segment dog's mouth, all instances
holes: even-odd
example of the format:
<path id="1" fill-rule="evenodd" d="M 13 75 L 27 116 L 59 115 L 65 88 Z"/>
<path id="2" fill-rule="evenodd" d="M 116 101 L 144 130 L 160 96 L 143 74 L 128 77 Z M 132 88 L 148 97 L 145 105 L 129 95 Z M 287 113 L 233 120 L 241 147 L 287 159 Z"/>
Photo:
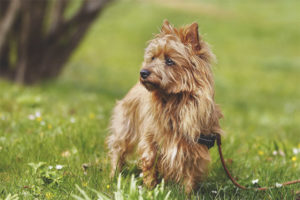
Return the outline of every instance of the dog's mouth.
<path id="1" fill-rule="evenodd" d="M 159 88 L 158 84 L 148 81 L 144 80 L 140 80 L 140 81 L 148 91 L 152 91 Z"/>

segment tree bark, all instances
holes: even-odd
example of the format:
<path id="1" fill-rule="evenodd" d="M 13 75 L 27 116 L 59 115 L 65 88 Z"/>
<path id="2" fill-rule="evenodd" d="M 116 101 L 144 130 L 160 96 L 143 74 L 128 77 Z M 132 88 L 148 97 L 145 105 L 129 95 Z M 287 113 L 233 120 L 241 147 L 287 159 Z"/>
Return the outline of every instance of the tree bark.
<path id="1" fill-rule="evenodd" d="M 0 26 L 0 55 L 1 55 L 4 44 L 7 37 L 7 35 L 13 24 L 19 9 L 20 5 L 20 0 L 11 0 L 7 11 L 3 18 L 2 19 Z"/>
<path id="2" fill-rule="evenodd" d="M 45 79 L 53 78 L 59 75 L 72 53 L 80 43 L 92 23 L 110 0 L 82 0 L 80 8 L 67 20 L 64 16 L 65 12 L 72 1 L 68 0 L 43 0 L 39 1 L 33 0 L 2 0 L 0 3 L 0 16 L 1 20 L 0 29 L 0 76 L 8 78 L 20 84 L 31 84 L 36 83 Z M 16 57 L 15 61 L 12 61 L 11 57 Z"/>

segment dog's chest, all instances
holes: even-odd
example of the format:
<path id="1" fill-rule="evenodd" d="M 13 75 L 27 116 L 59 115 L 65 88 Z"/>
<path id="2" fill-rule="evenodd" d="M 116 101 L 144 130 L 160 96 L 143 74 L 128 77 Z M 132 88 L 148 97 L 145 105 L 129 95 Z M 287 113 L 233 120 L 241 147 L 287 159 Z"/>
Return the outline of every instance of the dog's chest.
<path id="1" fill-rule="evenodd" d="M 202 130 L 206 129 L 211 105 L 206 105 L 205 101 L 200 97 L 188 95 L 184 95 L 176 96 L 167 100 L 160 99 L 156 95 L 154 99 L 153 95 L 147 100 L 147 104 L 144 104 L 143 108 L 147 107 L 147 113 L 141 121 L 147 122 L 147 129 L 148 129 L 161 141 L 169 140 L 175 137 L 183 138 L 183 137 L 189 141 L 196 141 L 198 138 Z"/>

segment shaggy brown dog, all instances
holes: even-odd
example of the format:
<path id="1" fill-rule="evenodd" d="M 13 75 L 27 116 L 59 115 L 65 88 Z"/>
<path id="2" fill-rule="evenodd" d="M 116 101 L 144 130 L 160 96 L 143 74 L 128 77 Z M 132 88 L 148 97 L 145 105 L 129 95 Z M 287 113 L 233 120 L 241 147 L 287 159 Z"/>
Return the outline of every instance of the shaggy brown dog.
<path id="1" fill-rule="evenodd" d="M 151 188 L 157 184 L 157 173 L 166 180 L 171 180 L 184 184 L 186 193 L 189 193 L 205 176 L 210 158 L 207 146 L 196 143 L 200 134 L 223 133 L 218 123 L 222 115 L 220 110 L 214 101 L 214 84 L 211 66 L 211 62 L 215 57 L 206 43 L 199 36 L 197 23 L 177 29 L 173 27 L 165 20 L 160 32 L 149 44 L 145 51 L 144 61 L 140 73 L 140 82 L 136 84 L 122 100 L 117 102 L 111 121 L 111 130 L 112 134 L 108 136 L 107 142 L 111 159 L 111 175 L 113 177 L 116 169 L 121 170 L 127 156 L 137 150 L 139 157 L 139 165 L 143 172 L 144 184 Z"/>

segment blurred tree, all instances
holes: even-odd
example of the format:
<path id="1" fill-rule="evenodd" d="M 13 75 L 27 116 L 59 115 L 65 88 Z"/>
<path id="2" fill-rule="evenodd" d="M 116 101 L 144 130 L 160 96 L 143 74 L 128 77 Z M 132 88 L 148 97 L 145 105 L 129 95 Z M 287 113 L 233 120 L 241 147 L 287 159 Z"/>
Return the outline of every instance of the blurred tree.
<path id="1" fill-rule="evenodd" d="M 109 0 L 83 0 L 79 1 L 67 0 L 0 0 L 0 76 L 22 84 L 32 84 L 42 80 L 55 77 L 61 72 L 64 65 L 70 57 L 71 54 L 78 45 L 92 23 L 105 6 Z M 78 8 L 76 10 L 76 3 Z"/>

